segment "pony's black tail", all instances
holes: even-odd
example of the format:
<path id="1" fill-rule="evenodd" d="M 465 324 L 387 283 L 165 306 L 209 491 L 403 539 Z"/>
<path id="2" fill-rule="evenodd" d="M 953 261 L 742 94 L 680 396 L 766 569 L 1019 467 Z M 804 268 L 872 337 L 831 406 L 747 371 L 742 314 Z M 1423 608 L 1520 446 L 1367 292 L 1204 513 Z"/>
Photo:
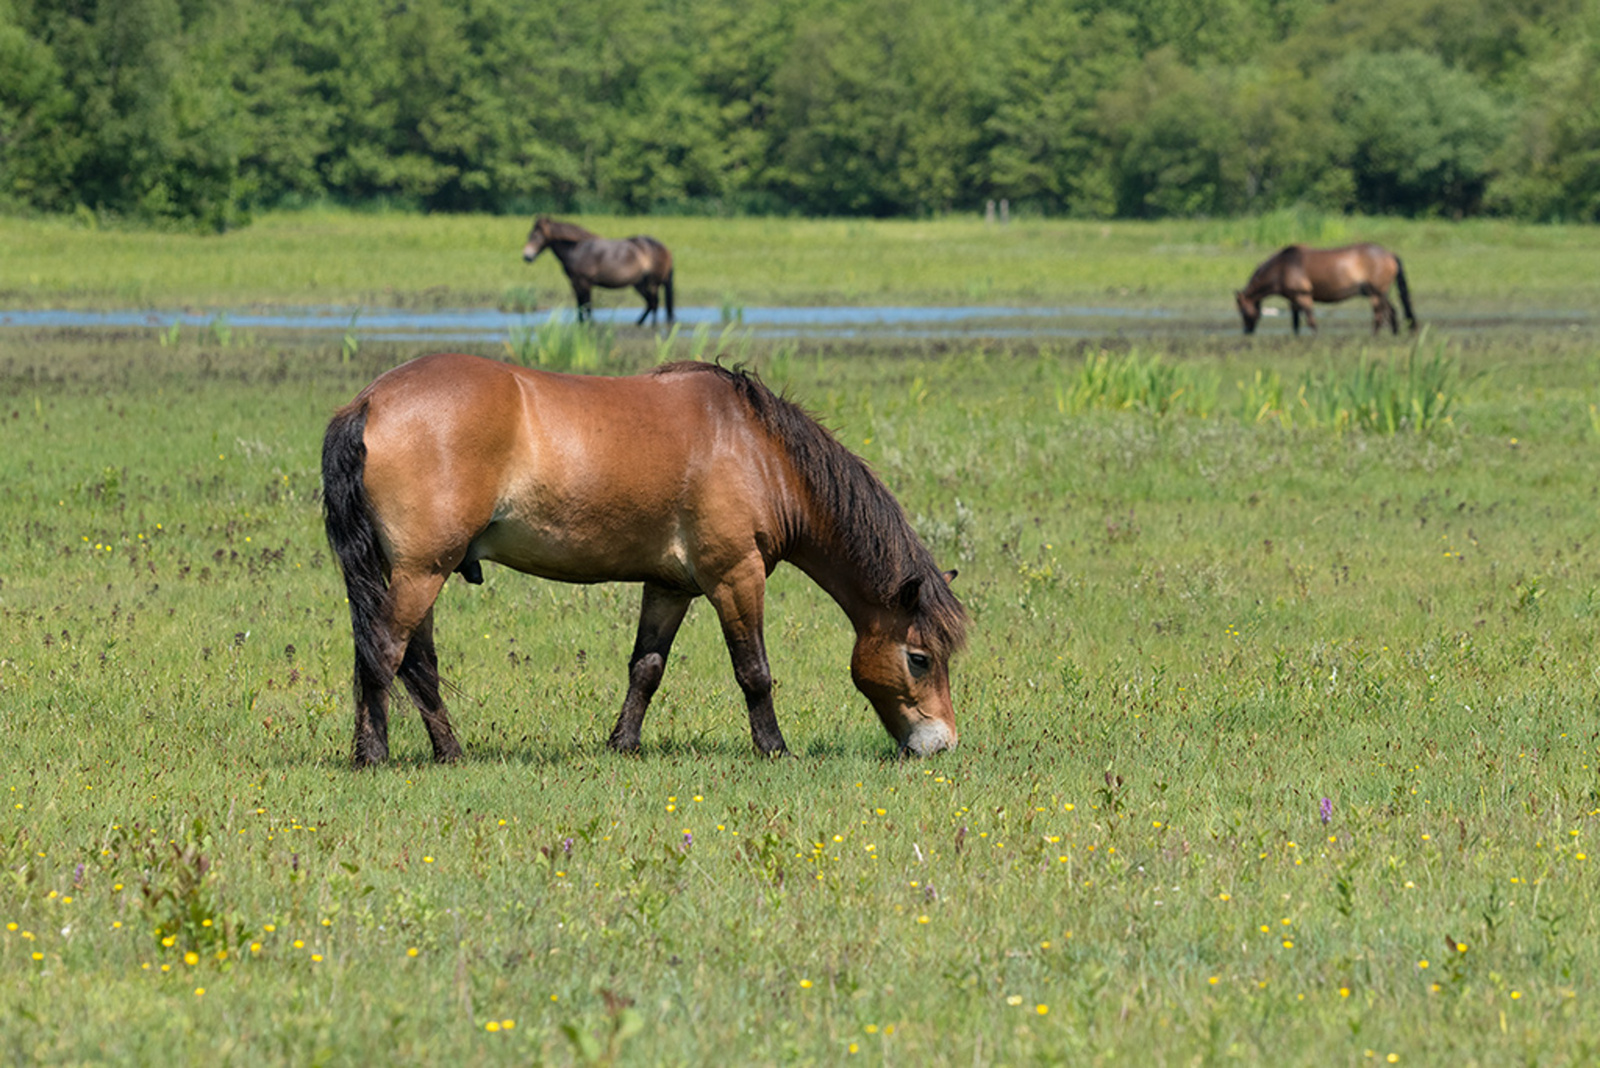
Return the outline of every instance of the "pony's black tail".
<path id="1" fill-rule="evenodd" d="M 392 677 L 377 626 L 387 594 L 383 552 L 364 485 L 366 403 L 361 401 L 337 412 L 325 432 L 322 455 L 323 504 L 326 535 L 344 576 L 350 609 L 355 650 L 357 695 L 359 700 L 363 678 L 385 689 Z"/>
<path id="2" fill-rule="evenodd" d="M 1400 257 L 1395 256 L 1397 289 L 1407 318 L 1409 328 L 1415 332 L 1417 323 L 1412 307 L 1407 280 Z"/>
<path id="3" fill-rule="evenodd" d="M 674 306 L 673 271 L 669 270 L 664 281 L 664 302 L 667 321 L 670 325 L 674 319 Z"/>

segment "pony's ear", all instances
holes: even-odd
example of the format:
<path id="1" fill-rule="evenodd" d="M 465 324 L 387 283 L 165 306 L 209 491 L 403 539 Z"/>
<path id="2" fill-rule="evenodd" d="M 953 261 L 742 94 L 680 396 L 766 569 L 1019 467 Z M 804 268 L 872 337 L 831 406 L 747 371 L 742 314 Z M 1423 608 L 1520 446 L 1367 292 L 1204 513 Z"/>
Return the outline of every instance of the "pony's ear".
<path id="1" fill-rule="evenodd" d="M 900 607 L 907 612 L 913 612 L 919 607 L 922 576 L 914 575 L 906 580 L 899 589 L 896 599 Z"/>
<path id="2" fill-rule="evenodd" d="M 953 584 L 953 582 L 958 576 L 959 572 L 955 568 L 942 572 L 942 575 L 947 584 Z"/>

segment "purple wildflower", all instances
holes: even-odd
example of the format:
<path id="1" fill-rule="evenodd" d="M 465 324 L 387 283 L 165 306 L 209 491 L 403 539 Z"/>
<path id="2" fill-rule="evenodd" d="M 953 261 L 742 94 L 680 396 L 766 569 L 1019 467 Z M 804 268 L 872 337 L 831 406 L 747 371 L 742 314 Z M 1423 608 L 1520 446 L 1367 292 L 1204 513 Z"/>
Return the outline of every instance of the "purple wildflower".
<path id="1" fill-rule="evenodd" d="M 565 837 L 562 843 L 563 854 L 570 855 L 575 841 L 570 837 Z"/>
<path id="2" fill-rule="evenodd" d="M 1320 816 L 1323 824 L 1328 824 L 1331 820 L 1333 809 L 1333 804 L 1330 798 L 1322 797 L 1320 804 Z"/>

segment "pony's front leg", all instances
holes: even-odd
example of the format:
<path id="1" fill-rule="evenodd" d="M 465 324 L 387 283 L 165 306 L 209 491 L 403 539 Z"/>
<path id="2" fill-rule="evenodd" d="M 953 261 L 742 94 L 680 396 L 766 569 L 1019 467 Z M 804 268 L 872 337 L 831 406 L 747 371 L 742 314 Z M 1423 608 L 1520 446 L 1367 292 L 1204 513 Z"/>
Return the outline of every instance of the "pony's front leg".
<path id="1" fill-rule="evenodd" d="M 646 582 L 644 586 L 638 630 L 629 666 L 629 688 L 616 724 L 607 742 L 609 747 L 620 752 L 635 752 L 639 747 L 643 719 L 662 678 L 672 643 L 689 607 L 692 596 Z"/>
<path id="2" fill-rule="evenodd" d="M 786 752 L 787 748 L 775 716 L 772 699 L 772 679 L 764 644 L 763 620 L 766 568 L 758 555 L 728 574 L 708 595 L 719 616 L 725 640 L 731 655 L 736 680 L 745 695 L 753 743 L 760 754 L 772 756 Z"/>
<path id="3" fill-rule="evenodd" d="M 577 318 L 579 322 L 592 320 L 592 288 L 589 284 L 573 278 L 572 282 L 577 310 Z"/>

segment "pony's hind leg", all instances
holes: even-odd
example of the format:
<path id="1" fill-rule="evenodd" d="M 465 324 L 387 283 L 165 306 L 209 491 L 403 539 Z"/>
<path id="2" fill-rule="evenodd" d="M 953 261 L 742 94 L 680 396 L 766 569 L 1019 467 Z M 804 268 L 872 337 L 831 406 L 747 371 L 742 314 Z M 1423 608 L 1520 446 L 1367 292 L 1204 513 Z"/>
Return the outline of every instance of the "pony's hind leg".
<path id="1" fill-rule="evenodd" d="M 672 643 L 693 597 L 648 583 L 644 587 L 636 641 L 629 663 L 629 687 L 619 717 L 607 743 L 611 749 L 621 752 L 632 752 L 639 748 L 642 723 L 650 702 L 661 681 Z"/>
<path id="2" fill-rule="evenodd" d="M 1314 304 L 1312 296 L 1308 293 L 1297 293 L 1290 297 L 1291 304 L 1296 313 L 1296 326 L 1295 333 L 1298 334 L 1298 319 L 1302 314 L 1308 327 L 1314 332 L 1318 330 L 1313 310 Z"/>
<path id="3" fill-rule="evenodd" d="M 369 671 L 358 657 L 355 674 L 356 708 L 352 761 L 358 767 L 385 763 L 388 758 L 388 689 L 393 677 L 392 671 L 386 676 Z"/>
<path id="4" fill-rule="evenodd" d="M 429 735 L 436 762 L 453 762 L 463 753 L 454 735 L 440 691 L 437 657 L 433 637 L 433 612 L 431 608 L 413 632 L 398 671 L 399 676 L 420 713 Z"/>
<path id="5" fill-rule="evenodd" d="M 358 655 L 356 669 L 357 703 L 353 760 L 358 767 L 382 763 L 388 759 L 388 689 L 407 661 L 418 665 L 433 660 L 431 628 L 426 632 L 425 649 L 413 654 L 410 649 L 411 640 L 431 612 L 432 604 L 443 584 L 444 575 L 403 573 L 397 569 L 391 578 L 385 613 L 374 623 L 374 634 L 369 637 L 377 652 L 372 666 Z M 409 690 L 420 667 L 414 667 L 405 680 Z"/>

